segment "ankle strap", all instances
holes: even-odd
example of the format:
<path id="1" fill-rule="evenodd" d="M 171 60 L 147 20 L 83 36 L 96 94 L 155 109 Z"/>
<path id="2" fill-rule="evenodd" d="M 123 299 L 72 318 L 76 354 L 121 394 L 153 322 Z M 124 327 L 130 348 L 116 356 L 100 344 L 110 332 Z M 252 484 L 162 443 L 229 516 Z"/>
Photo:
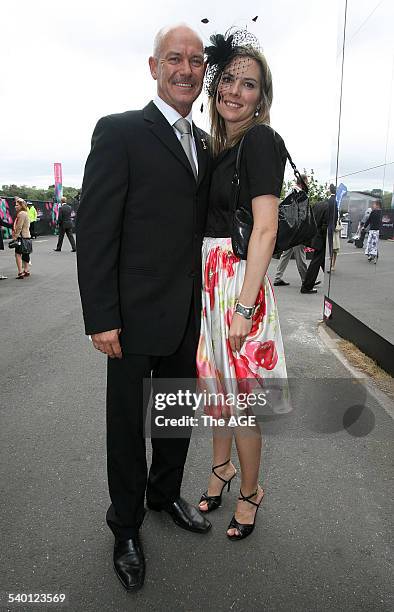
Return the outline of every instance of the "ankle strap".
<path id="1" fill-rule="evenodd" d="M 253 501 L 252 502 L 250 498 L 258 494 L 258 486 L 255 491 L 251 494 L 248 496 L 244 496 L 241 490 L 240 491 L 240 497 L 238 497 L 239 500 L 246 501 L 251 504 L 258 507 L 260 505 Z"/>
<path id="2" fill-rule="evenodd" d="M 217 474 L 215 470 L 220 467 L 222 467 L 230 462 L 230 459 L 223 463 L 212 467 L 212 472 L 217 478 L 226 483 L 229 481 L 227 481 L 219 475 Z"/>

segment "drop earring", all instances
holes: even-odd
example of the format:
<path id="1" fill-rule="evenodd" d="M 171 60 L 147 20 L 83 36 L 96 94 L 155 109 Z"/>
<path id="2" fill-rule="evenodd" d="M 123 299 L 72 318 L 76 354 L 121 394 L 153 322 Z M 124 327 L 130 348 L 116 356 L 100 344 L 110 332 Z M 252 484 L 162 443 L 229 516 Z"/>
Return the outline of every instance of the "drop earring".
<path id="1" fill-rule="evenodd" d="M 256 109 L 255 114 L 254 112 L 254 117 L 256 117 L 256 119 L 259 115 L 261 107 L 259 105 Z"/>

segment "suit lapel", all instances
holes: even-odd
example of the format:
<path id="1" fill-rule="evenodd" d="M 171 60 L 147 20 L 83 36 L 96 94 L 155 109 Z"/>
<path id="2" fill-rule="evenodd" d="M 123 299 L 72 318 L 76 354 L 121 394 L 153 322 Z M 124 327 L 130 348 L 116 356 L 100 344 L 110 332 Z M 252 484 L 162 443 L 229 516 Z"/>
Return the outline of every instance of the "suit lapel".
<path id="1" fill-rule="evenodd" d="M 199 129 L 193 124 L 193 130 L 194 138 L 196 146 L 198 163 L 198 167 L 197 188 L 203 180 L 207 169 L 208 157 L 208 144 L 206 138 L 203 138 L 201 133 Z"/>
<path id="2" fill-rule="evenodd" d="M 168 122 L 153 102 L 151 102 L 143 109 L 144 118 L 149 124 L 149 128 L 162 143 L 190 172 L 194 178 L 193 172 L 188 159 L 176 135 L 172 126 Z"/>

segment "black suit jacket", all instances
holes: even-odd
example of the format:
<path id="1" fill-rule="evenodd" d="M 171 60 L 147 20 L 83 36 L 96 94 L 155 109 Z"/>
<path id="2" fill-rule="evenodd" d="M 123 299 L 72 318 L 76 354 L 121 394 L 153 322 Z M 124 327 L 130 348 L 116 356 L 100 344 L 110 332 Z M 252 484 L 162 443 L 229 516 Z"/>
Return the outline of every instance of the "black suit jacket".
<path id="1" fill-rule="evenodd" d="M 86 164 L 80 203 L 77 216 L 78 260 L 78 275 L 86 333 L 91 334 L 122 327 L 121 342 L 123 350 L 130 353 L 156 355 L 169 355 L 177 349 L 185 330 L 192 298 L 194 299 L 199 325 L 201 280 L 201 247 L 205 224 L 210 176 L 210 163 L 205 133 L 194 127 L 199 169 L 197 183 L 194 178 L 188 159 L 173 129 L 152 101 L 142 111 L 130 111 L 100 119 L 93 134 L 91 151 Z"/>
<path id="2" fill-rule="evenodd" d="M 71 216 L 72 210 L 71 206 L 67 204 L 64 204 L 60 207 L 58 217 L 58 223 L 60 226 L 61 224 L 64 229 L 68 229 L 72 228 L 72 220 Z"/>
<path id="3" fill-rule="evenodd" d="M 313 208 L 313 211 L 317 227 L 317 232 L 315 236 L 312 240 L 311 245 L 313 248 L 318 250 L 323 248 L 325 246 L 327 233 L 328 219 L 328 209 L 329 211 L 328 199 L 323 201 L 317 202 Z"/>

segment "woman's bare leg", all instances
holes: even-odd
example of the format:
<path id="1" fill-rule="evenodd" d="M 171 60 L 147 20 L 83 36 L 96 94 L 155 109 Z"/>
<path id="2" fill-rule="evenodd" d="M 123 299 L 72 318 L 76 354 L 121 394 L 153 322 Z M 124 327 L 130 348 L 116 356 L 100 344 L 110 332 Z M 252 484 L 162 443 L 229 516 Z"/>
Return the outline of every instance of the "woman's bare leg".
<path id="1" fill-rule="evenodd" d="M 263 490 L 258 484 L 262 447 L 262 436 L 260 428 L 257 424 L 248 428 L 240 426 L 235 429 L 235 438 L 241 469 L 241 484 L 240 488 L 244 496 L 248 496 L 257 490 L 257 494 L 250 500 L 256 503 L 260 502 L 264 494 Z M 245 501 L 238 500 L 235 515 L 236 520 L 242 524 L 252 524 L 256 513 L 256 507 Z M 236 529 L 232 528 L 227 531 L 228 535 L 239 534 Z"/>
<path id="2" fill-rule="evenodd" d="M 230 428 L 226 425 L 221 427 L 217 426 L 212 426 L 213 440 L 213 466 L 219 465 L 231 458 L 231 451 L 234 428 Z M 212 473 L 210 477 L 208 489 L 208 495 L 213 496 L 219 495 L 223 487 L 224 483 Z M 224 480 L 229 480 L 234 474 L 236 470 L 231 461 L 222 467 L 215 470 Z M 207 502 L 202 502 L 198 505 L 201 511 L 207 511 Z"/>
<path id="3" fill-rule="evenodd" d="M 337 252 L 334 251 L 332 256 L 332 260 L 331 269 L 334 270 L 335 270 L 336 263 L 337 257 Z"/>
<path id="4" fill-rule="evenodd" d="M 22 259 L 20 254 L 15 253 L 16 265 L 17 265 L 18 273 L 19 274 L 21 274 L 23 272 L 22 263 Z"/>

